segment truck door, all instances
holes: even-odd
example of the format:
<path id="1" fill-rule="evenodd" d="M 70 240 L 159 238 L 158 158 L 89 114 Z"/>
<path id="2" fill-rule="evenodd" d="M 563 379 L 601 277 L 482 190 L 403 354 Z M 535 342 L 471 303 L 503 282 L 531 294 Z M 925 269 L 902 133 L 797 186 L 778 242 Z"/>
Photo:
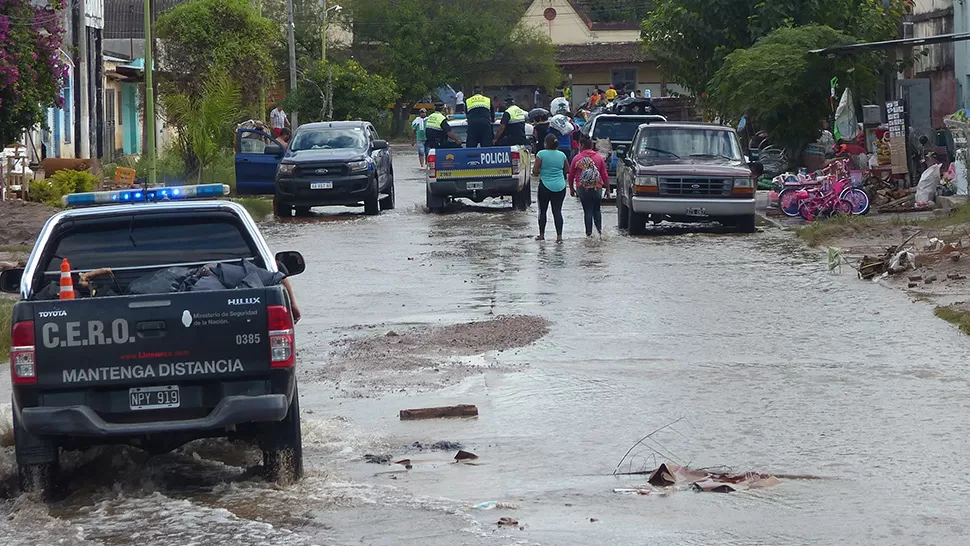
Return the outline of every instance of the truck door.
<path id="1" fill-rule="evenodd" d="M 252 129 L 238 129 L 236 136 L 235 170 L 236 188 L 237 195 L 271 195 L 275 193 L 275 177 L 280 157 L 263 153 L 267 145 L 281 145 L 281 143 L 263 131 Z"/>

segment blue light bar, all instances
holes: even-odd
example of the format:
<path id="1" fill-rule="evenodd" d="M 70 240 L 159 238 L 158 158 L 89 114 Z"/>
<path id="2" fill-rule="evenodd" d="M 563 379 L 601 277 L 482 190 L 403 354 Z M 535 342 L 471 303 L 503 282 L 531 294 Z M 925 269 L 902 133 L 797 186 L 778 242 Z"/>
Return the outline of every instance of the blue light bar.
<path id="1" fill-rule="evenodd" d="M 62 197 L 62 204 L 69 207 L 124 203 L 135 203 L 212 198 L 221 197 L 229 195 L 229 185 L 217 184 L 205 184 L 203 185 L 196 185 L 108 191 L 68 194 Z"/>

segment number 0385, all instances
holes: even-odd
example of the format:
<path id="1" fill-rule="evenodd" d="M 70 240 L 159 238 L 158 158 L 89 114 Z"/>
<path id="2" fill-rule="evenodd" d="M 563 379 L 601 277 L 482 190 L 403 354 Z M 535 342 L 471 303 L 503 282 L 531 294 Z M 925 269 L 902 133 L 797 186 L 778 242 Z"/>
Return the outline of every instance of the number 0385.
<path id="1" fill-rule="evenodd" d="M 236 335 L 236 345 L 245 345 L 260 344 L 260 334 L 256 333 L 252 333 L 250 334 L 242 334 Z"/>

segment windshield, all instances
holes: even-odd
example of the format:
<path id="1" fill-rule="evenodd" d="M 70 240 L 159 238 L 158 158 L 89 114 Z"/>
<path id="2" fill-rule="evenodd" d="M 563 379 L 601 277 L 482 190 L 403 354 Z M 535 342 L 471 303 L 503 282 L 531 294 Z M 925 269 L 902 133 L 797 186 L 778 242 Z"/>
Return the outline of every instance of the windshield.
<path id="1" fill-rule="evenodd" d="M 297 132 L 290 147 L 291 151 L 329 149 L 348 149 L 365 150 L 367 143 L 363 129 L 359 127 L 337 128 L 329 127 L 325 128 L 302 129 Z"/>
<path id="2" fill-rule="evenodd" d="M 608 118 L 597 120 L 594 125 L 592 139 L 602 139 L 607 138 L 613 141 L 629 142 L 633 140 L 634 135 L 637 129 L 644 121 L 641 119 Z"/>
<path id="3" fill-rule="evenodd" d="M 714 128 L 699 128 L 667 127 L 657 126 L 644 130 L 636 148 L 638 158 L 651 160 L 662 159 L 685 159 L 691 157 L 712 157 L 738 161 L 742 160 L 740 147 L 733 131 Z"/>

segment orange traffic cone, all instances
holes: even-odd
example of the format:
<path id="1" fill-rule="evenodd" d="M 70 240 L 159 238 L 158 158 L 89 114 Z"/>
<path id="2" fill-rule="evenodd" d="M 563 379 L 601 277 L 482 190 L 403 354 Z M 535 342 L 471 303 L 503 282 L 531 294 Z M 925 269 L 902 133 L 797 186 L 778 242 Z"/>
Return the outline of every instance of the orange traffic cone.
<path id="1" fill-rule="evenodd" d="M 59 299 L 64 300 L 75 299 L 75 295 L 71 273 L 71 267 L 67 259 L 65 257 L 62 261 L 60 268 L 60 286 Z"/>

